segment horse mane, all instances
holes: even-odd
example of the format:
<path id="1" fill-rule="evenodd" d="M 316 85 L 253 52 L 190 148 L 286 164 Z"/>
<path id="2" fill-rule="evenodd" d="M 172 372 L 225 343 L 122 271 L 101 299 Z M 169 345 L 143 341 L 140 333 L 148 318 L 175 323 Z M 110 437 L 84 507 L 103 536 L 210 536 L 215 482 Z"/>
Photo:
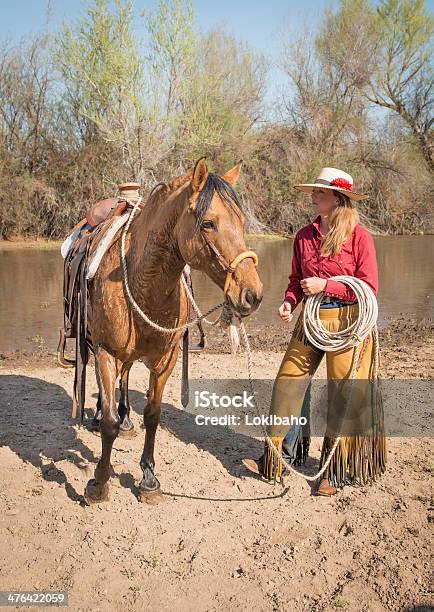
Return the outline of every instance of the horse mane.
<path id="1" fill-rule="evenodd" d="M 217 192 L 225 205 L 237 214 L 239 213 L 233 205 L 234 201 L 240 211 L 243 209 L 238 195 L 231 185 L 221 177 L 215 173 L 209 172 L 204 186 L 201 192 L 195 209 L 196 225 L 196 229 L 199 229 L 204 217 L 210 206 L 215 192 Z"/>

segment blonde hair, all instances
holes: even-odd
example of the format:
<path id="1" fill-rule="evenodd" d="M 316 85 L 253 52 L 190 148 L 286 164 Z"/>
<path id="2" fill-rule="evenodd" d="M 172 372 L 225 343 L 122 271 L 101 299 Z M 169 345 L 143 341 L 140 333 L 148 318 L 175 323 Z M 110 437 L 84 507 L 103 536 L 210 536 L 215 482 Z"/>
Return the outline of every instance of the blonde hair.
<path id="1" fill-rule="evenodd" d="M 329 220 L 330 231 L 321 239 L 321 246 L 320 251 L 323 256 L 333 256 L 339 253 L 343 244 L 351 234 L 353 230 L 360 220 L 359 213 L 354 207 L 352 202 L 348 196 L 338 191 L 333 191 L 337 199 L 337 204 L 330 215 Z"/>

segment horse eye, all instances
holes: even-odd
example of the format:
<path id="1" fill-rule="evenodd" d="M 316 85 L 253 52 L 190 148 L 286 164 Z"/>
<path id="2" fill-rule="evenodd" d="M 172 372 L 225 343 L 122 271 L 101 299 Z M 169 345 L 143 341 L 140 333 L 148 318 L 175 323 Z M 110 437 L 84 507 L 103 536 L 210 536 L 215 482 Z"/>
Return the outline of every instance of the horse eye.
<path id="1" fill-rule="evenodd" d="M 203 222 L 202 220 L 201 227 L 203 229 L 216 229 L 216 225 L 214 221 L 210 220 L 204 220 Z"/>

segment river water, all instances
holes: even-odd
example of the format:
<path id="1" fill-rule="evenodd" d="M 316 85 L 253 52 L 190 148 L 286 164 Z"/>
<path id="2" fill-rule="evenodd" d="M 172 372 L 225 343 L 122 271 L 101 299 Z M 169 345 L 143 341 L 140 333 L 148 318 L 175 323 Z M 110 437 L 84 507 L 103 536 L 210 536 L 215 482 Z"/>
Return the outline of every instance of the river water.
<path id="1" fill-rule="evenodd" d="M 57 345 L 59 328 L 62 323 L 62 280 L 63 268 L 59 248 L 52 249 L 24 248 L 3 248 L 0 241 L 0 352 L 43 347 L 53 351 Z M 421 236 L 401 236 L 375 237 L 379 274 L 379 326 L 384 325 L 389 318 L 403 314 L 417 319 L 433 316 L 434 298 L 434 278 L 433 274 L 434 246 L 433 235 Z M 258 270 L 264 285 L 264 298 L 260 308 L 246 323 L 248 328 L 249 320 L 259 324 L 278 323 L 277 309 L 281 302 L 287 283 L 291 262 L 292 240 L 278 240 L 263 238 L 251 238 L 246 243 L 259 254 Z M 203 274 L 195 272 L 193 276 L 197 301 L 203 312 L 223 299 L 221 291 Z"/>

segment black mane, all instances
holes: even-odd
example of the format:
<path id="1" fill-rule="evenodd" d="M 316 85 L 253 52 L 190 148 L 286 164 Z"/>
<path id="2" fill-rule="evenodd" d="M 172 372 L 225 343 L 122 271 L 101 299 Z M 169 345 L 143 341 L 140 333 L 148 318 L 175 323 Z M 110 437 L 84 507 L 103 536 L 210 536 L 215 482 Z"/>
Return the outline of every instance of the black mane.
<path id="1" fill-rule="evenodd" d="M 231 185 L 215 173 L 209 172 L 203 189 L 200 194 L 195 211 L 196 223 L 196 229 L 199 229 L 204 217 L 210 206 L 215 192 L 219 195 L 224 203 L 237 214 L 238 214 L 233 204 L 235 203 L 240 210 L 242 209 L 241 203 L 239 197 Z"/>

